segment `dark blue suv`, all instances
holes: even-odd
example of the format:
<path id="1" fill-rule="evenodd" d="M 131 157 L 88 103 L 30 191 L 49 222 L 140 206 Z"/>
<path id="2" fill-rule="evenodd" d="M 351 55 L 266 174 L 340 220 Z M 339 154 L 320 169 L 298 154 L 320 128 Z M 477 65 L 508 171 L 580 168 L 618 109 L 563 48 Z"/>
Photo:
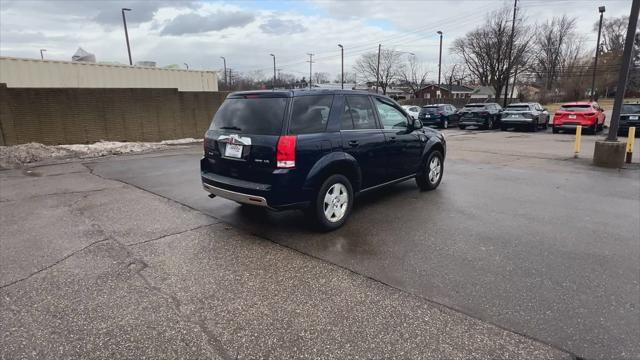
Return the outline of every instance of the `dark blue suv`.
<path id="1" fill-rule="evenodd" d="M 383 186 L 414 178 L 421 189 L 432 190 L 438 186 L 443 174 L 446 145 L 444 137 L 437 131 L 424 128 L 419 120 L 414 120 L 395 102 L 387 97 L 364 92 L 344 90 L 288 90 L 284 91 L 256 91 L 231 93 L 218 110 L 204 138 L 204 157 L 201 161 L 201 177 L 204 188 L 213 196 L 219 196 L 244 204 L 264 207 L 276 210 L 303 209 L 325 230 L 337 229 L 344 223 L 352 207 L 355 194 Z"/>

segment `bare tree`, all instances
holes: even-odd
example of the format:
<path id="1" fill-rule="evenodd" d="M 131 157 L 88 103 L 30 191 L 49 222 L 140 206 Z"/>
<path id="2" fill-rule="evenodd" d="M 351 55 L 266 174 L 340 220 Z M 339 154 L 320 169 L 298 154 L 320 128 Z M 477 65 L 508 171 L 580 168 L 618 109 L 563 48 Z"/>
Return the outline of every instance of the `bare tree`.
<path id="1" fill-rule="evenodd" d="M 385 95 L 388 85 L 399 77 L 401 65 L 401 57 L 402 53 L 392 50 L 382 49 L 380 54 L 379 85 Z M 365 81 L 372 82 L 376 82 L 377 66 L 377 52 L 364 54 L 356 60 L 354 67 L 354 71 L 358 73 Z"/>
<path id="2" fill-rule="evenodd" d="M 511 39 L 511 11 L 508 6 L 503 8 L 488 14 L 484 24 L 468 33 L 463 37 L 455 40 L 450 50 L 461 58 L 472 76 L 483 86 L 492 86 L 495 90 L 497 96 L 504 93 L 504 87 L 507 80 L 514 72 L 515 66 L 508 68 L 509 60 L 511 64 L 521 63 L 526 59 L 525 54 L 529 47 L 529 41 L 532 36 L 525 24 L 523 16 L 518 17 L 514 26 L 513 43 L 510 60 L 508 56 L 508 49 Z"/>
<path id="3" fill-rule="evenodd" d="M 399 67 L 399 77 L 403 84 L 408 87 L 415 96 L 416 92 L 425 86 L 426 86 L 426 80 L 428 73 L 423 65 L 423 64 L 417 62 L 415 56 L 409 56 L 407 64 L 404 64 Z"/>
<path id="4" fill-rule="evenodd" d="M 559 17 L 555 17 L 538 26 L 536 30 L 536 35 L 534 39 L 534 50 L 532 55 L 531 68 L 538 78 L 542 80 L 544 87 L 547 91 L 551 91 L 554 85 L 557 81 L 562 70 L 563 63 L 571 49 L 572 43 L 577 37 L 575 32 L 576 22 L 576 18 L 570 18 L 565 15 Z"/>
<path id="5" fill-rule="evenodd" d="M 603 18 L 602 33 L 602 52 L 617 52 L 622 53 L 624 48 L 624 43 L 629 19 L 628 15 L 615 18 Z M 599 22 L 595 22 L 593 29 L 594 33 L 598 31 Z"/>
<path id="6" fill-rule="evenodd" d="M 443 72 L 446 83 L 450 86 L 456 84 L 461 84 L 470 80 L 471 76 L 467 68 L 464 64 L 459 64 L 455 63 L 453 64 L 445 65 Z"/>
<path id="7" fill-rule="evenodd" d="M 330 74 L 326 72 L 315 72 L 313 75 L 313 80 L 315 84 L 319 84 L 328 83 L 329 81 Z"/>

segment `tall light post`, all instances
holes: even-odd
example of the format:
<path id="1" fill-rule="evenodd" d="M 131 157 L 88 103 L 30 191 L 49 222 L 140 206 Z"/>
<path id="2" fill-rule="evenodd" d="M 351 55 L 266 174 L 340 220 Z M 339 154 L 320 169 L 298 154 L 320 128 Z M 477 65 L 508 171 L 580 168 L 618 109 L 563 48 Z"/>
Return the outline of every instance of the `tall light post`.
<path id="1" fill-rule="evenodd" d="M 189 67 L 188 63 L 183 63 L 185 66 L 187 71 L 188 69 L 189 71 Z"/>
<path id="2" fill-rule="evenodd" d="M 312 73 L 313 55 L 315 54 L 309 53 L 306 54 L 309 55 L 309 61 L 308 61 L 310 65 L 309 76 L 309 89 L 313 88 L 312 87 Z"/>
<path id="3" fill-rule="evenodd" d="M 45 52 L 48 50 L 44 49 L 40 49 L 41 60 L 44 60 L 43 52 Z"/>
<path id="4" fill-rule="evenodd" d="M 272 89 L 275 90 L 276 76 L 276 58 L 274 54 L 271 54 L 269 55 L 273 57 L 273 80 Z"/>
<path id="5" fill-rule="evenodd" d="M 378 49 L 377 61 L 376 74 L 376 93 L 378 93 L 379 80 L 380 72 L 379 73 L 380 65 L 381 48 L 381 44 L 379 44 Z"/>
<path id="6" fill-rule="evenodd" d="M 121 9 L 122 15 L 124 28 L 126 41 L 128 54 L 129 62 L 130 65 L 134 65 L 132 63 L 132 59 L 128 34 L 128 32 L 126 20 L 125 11 L 131 11 L 131 9 L 127 8 L 123 8 Z"/>
<path id="7" fill-rule="evenodd" d="M 514 4 L 512 24 L 509 45 L 508 49 L 506 82 L 503 102 L 503 106 L 506 107 L 507 105 L 508 90 L 512 64 L 511 63 L 512 51 L 514 40 L 514 35 L 516 18 L 517 8 L 517 1 L 519 0 L 514 0 Z M 500 94 L 497 94 L 495 99 L 499 101 Z"/>
<path id="8" fill-rule="evenodd" d="M 605 6 L 600 6 L 598 9 L 600 14 L 597 40 L 595 56 L 593 72 L 592 77 L 592 81 L 590 95 L 590 101 L 594 102 L 595 96 L 595 81 L 598 61 L 598 57 L 600 50 L 600 42 L 602 25 L 603 19 L 603 15 L 605 11 Z"/>
<path id="9" fill-rule="evenodd" d="M 341 50 L 341 89 L 344 89 L 344 50 L 343 45 L 339 44 L 338 45 Z"/>
<path id="10" fill-rule="evenodd" d="M 228 87 L 227 76 L 226 59 L 226 58 L 222 56 L 220 57 L 223 61 L 224 77 L 225 87 Z"/>
<path id="11" fill-rule="evenodd" d="M 437 35 L 438 33 L 440 38 L 439 41 L 439 56 L 438 75 L 438 87 L 440 87 L 441 83 L 441 69 L 442 51 L 443 31 L 437 31 Z"/>

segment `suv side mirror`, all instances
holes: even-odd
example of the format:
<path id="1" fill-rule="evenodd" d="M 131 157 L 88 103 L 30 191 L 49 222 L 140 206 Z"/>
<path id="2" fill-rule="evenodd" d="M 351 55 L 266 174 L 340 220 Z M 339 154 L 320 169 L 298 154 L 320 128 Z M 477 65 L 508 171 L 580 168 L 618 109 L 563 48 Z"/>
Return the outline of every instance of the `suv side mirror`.
<path id="1" fill-rule="evenodd" d="M 423 127 L 423 126 L 422 122 L 418 119 L 416 119 L 415 121 L 414 119 L 413 125 L 413 129 L 422 129 Z"/>

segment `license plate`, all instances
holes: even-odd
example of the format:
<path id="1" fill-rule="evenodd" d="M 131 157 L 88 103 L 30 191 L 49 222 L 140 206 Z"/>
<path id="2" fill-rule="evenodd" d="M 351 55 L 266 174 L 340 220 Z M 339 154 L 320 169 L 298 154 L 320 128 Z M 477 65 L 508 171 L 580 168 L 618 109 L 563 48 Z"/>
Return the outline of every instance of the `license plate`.
<path id="1" fill-rule="evenodd" d="M 226 144 L 225 151 L 225 155 L 226 157 L 235 158 L 241 158 L 242 156 L 243 145 L 232 144 Z"/>
<path id="2" fill-rule="evenodd" d="M 567 117 L 571 119 L 576 119 L 576 115 L 575 114 L 571 114 Z"/>
<path id="3" fill-rule="evenodd" d="M 629 116 L 629 120 L 638 120 L 639 118 L 639 116 Z"/>
<path id="4" fill-rule="evenodd" d="M 429 118 L 432 116 L 430 115 L 425 115 L 425 118 Z"/>

